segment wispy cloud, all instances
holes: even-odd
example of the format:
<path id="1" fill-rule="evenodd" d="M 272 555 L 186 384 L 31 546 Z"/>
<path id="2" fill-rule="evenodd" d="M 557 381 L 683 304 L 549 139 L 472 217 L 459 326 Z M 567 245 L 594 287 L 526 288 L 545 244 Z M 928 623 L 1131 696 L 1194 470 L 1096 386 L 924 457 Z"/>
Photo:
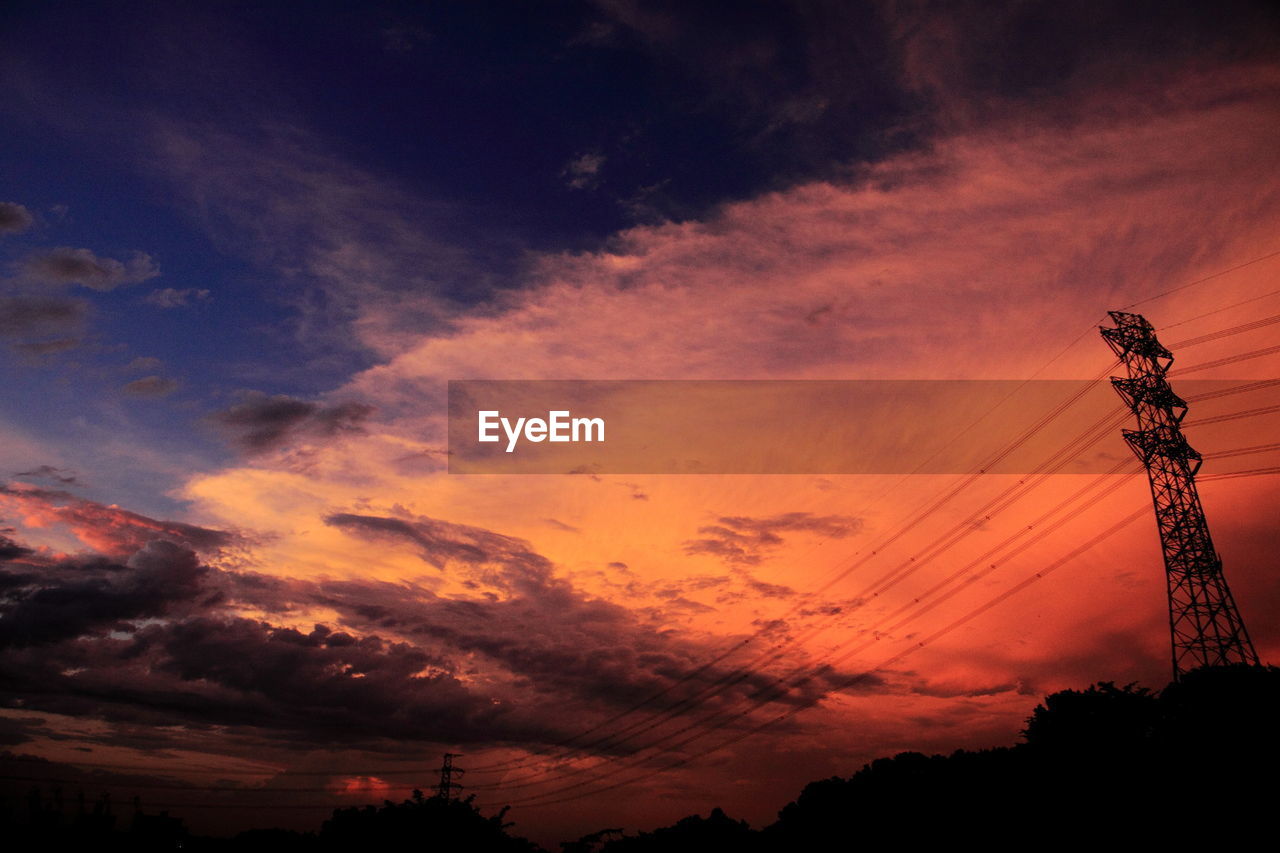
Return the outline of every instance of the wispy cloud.
<path id="1" fill-rule="evenodd" d="M 353 402 L 325 405 L 284 395 L 269 396 L 260 392 L 245 392 L 238 404 L 210 416 L 210 421 L 223 431 L 235 444 L 247 453 L 260 453 L 282 447 L 295 439 L 321 440 L 361 432 L 363 423 L 375 410 L 369 405 Z"/>
<path id="2" fill-rule="evenodd" d="M 98 255 L 88 249 L 80 248 L 60 247 L 31 253 L 23 262 L 22 269 L 28 278 L 48 284 L 77 284 L 97 291 L 110 291 L 122 285 L 138 283 L 160 276 L 159 269 L 150 256 L 141 252 L 134 252 L 126 262 Z"/>
<path id="3" fill-rule="evenodd" d="M 606 158 L 598 152 L 587 152 L 576 157 L 565 166 L 561 173 L 569 187 L 573 189 L 592 189 L 598 184 L 600 173 Z"/>
<path id="4" fill-rule="evenodd" d="M 0 298 L 0 335 L 13 337 L 36 334 L 54 333 L 76 328 L 83 322 L 87 312 L 87 306 L 83 301 L 65 298 L 45 297 L 14 296 Z"/>
<path id="5" fill-rule="evenodd" d="M 138 397 L 162 397 L 171 394 L 179 388 L 179 383 L 174 379 L 157 375 L 150 375 L 126 383 L 121 390 L 128 395 Z"/>
<path id="6" fill-rule="evenodd" d="M 81 340 L 77 338 L 64 337 L 48 340 L 15 344 L 14 349 L 27 354 L 38 356 L 52 355 L 74 349 L 80 346 Z"/>
<path id="7" fill-rule="evenodd" d="M 17 472 L 13 476 L 46 478 L 64 485 L 77 485 L 78 479 L 74 471 L 51 466 L 46 464 L 27 471 Z"/>
<path id="8" fill-rule="evenodd" d="M 209 289 L 189 288 L 181 289 L 169 288 L 155 289 L 143 299 L 146 303 L 167 309 L 183 307 L 196 302 L 206 301 L 210 299 L 210 293 Z"/>
<path id="9" fill-rule="evenodd" d="M 131 554 L 156 538 L 168 539 L 201 552 L 211 554 L 234 545 L 240 538 L 235 534 L 178 521 L 156 519 L 118 507 L 80 498 L 65 490 L 52 490 L 19 483 L 0 486 L 0 504 L 22 519 L 24 525 L 35 528 L 64 524 L 79 540 L 100 553 L 114 557 Z"/>
<path id="10" fill-rule="evenodd" d="M 782 533 L 808 533 L 823 537 L 841 539 L 857 533 L 862 528 L 862 522 L 856 518 L 845 516 L 815 516 L 805 512 L 792 512 L 766 518 L 720 517 L 716 524 L 699 527 L 698 532 L 701 537 L 684 543 L 685 552 L 689 554 L 706 554 L 716 556 L 731 564 L 752 565 L 760 563 L 769 553 L 784 544 Z"/>
<path id="11" fill-rule="evenodd" d="M 367 348 L 379 353 L 393 352 L 425 329 L 445 330 L 453 314 L 489 296 L 502 275 L 478 263 L 480 255 L 494 261 L 519 249 L 472 226 L 474 211 L 416 195 L 327 151 L 323 140 L 298 127 L 268 123 L 243 136 L 173 120 L 158 125 L 154 167 L 171 181 L 215 239 L 280 272 L 291 303 L 298 312 L 298 335 L 304 342 L 333 349 Z"/>
<path id="12" fill-rule="evenodd" d="M 0 234 L 10 234 L 23 232 L 33 224 L 34 219 L 29 211 L 23 205 L 12 202 L 0 202 Z"/>

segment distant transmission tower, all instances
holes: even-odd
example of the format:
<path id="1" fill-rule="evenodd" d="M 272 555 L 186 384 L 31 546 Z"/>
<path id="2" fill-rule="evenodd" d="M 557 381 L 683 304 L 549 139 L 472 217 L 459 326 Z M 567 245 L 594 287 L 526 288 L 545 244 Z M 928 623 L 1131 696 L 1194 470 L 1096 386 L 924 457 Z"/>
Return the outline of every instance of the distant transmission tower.
<path id="1" fill-rule="evenodd" d="M 1128 377 L 1110 380 L 1137 418 L 1138 430 L 1123 430 L 1125 440 L 1142 461 L 1148 473 L 1167 577 L 1174 680 L 1196 667 L 1243 663 L 1257 665 L 1258 657 L 1223 575 L 1221 560 L 1214 548 L 1194 481 L 1203 457 L 1189 446 L 1179 426 L 1187 411 L 1187 404 L 1173 392 L 1165 377 L 1174 357 L 1157 339 L 1152 325 L 1142 315 L 1109 311 L 1116 328 L 1101 327 L 1101 334 L 1126 367 Z"/>
<path id="2" fill-rule="evenodd" d="M 454 792 L 459 791 L 464 787 L 460 784 L 452 780 L 456 777 L 461 777 L 466 771 L 453 766 L 453 759 L 461 755 L 445 752 L 440 770 L 440 780 L 437 790 L 437 797 L 444 800 L 454 799 Z"/>

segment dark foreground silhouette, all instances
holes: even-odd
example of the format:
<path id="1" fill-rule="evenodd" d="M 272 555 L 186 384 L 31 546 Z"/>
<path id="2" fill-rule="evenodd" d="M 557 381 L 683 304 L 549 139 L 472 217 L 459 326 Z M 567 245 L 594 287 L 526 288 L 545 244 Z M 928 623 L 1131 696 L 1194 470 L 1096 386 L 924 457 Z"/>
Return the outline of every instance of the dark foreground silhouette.
<path id="1" fill-rule="evenodd" d="M 940 756 L 908 753 L 874 761 L 851 776 L 811 782 L 771 825 L 758 830 L 715 809 L 706 817 L 690 816 L 668 827 L 632 835 L 608 828 L 561 845 L 563 853 L 686 853 L 727 850 L 749 853 L 873 849 L 878 845 L 977 843 L 989 848 L 1157 846 L 1181 849 L 1193 843 L 1232 846 L 1266 838 L 1278 787 L 1273 779 L 1280 765 L 1280 668 L 1231 667 L 1194 671 L 1161 691 L 1109 683 L 1051 694 L 1032 712 L 1019 745 Z M 540 848 L 511 834 L 502 814 L 484 817 L 470 802 L 417 796 L 404 802 L 335 811 L 316 834 L 263 828 L 228 839 L 187 837 L 180 819 L 139 813 L 119 826 L 102 811 L 80 805 L 75 818 L 66 819 L 37 794 L 25 819 L 9 808 L 9 826 L 1 828 L 14 849 L 274 851 L 278 853 L 363 850 L 484 851 L 523 853 Z"/>

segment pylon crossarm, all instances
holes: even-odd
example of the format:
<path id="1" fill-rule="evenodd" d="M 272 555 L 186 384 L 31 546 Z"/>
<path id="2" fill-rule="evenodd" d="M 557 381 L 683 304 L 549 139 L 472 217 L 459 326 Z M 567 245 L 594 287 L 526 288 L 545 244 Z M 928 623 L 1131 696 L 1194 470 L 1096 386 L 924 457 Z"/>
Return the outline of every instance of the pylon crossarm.
<path id="1" fill-rule="evenodd" d="M 1195 667 L 1239 663 L 1258 664 L 1257 655 L 1228 587 L 1219 557 L 1213 545 L 1194 479 L 1203 457 L 1188 444 L 1180 428 L 1188 406 L 1169 386 L 1166 375 L 1175 357 L 1158 340 L 1153 326 L 1141 315 L 1109 311 L 1115 328 L 1101 327 L 1101 335 L 1125 366 L 1126 376 L 1111 378 L 1112 385 L 1136 417 L 1138 430 L 1123 430 L 1124 439 L 1147 470 L 1166 571 L 1174 680 Z"/>

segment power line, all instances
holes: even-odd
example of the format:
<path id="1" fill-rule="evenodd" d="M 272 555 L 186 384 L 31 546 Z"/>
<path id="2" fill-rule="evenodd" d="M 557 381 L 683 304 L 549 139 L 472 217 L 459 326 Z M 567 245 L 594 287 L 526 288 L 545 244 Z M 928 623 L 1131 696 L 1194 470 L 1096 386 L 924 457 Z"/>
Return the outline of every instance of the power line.
<path id="1" fill-rule="evenodd" d="M 1101 425 L 1108 429 L 1113 429 L 1119 425 L 1119 417 L 1104 416 L 1104 418 L 1100 419 L 1094 426 L 1086 430 L 1078 440 L 1072 445 L 1068 445 L 1068 449 L 1073 449 L 1084 439 L 1088 438 L 1091 433 L 1096 433 L 1096 428 Z M 500 786 L 493 786 L 506 788 L 513 787 L 523 787 L 536 783 L 533 781 L 547 774 L 545 771 L 541 774 L 534 774 L 534 776 L 521 778 L 517 780 L 515 785 L 511 784 L 509 780 L 505 780 Z M 954 592 L 946 595 L 941 600 L 918 611 L 913 618 L 918 618 L 922 613 L 932 609 L 937 606 L 948 598 L 955 594 Z M 633 732 L 633 735 L 655 728 L 661 721 L 656 722 L 651 722 L 645 725 L 638 731 Z M 1117 466 L 1109 473 L 1115 473 L 1124 468 L 1133 468 L 1133 463 L 1129 461 L 1126 461 Z M 744 680 L 746 676 L 740 674 L 724 687 L 734 686 Z M 562 771 L 558 774 L 562 778 L 567 775 L 574 775 L 590 768 L 580 769 L 569 771 L 568 772 Z M 1236 451 L 1237 453 L 1242 452 L 1257 452 L 1261 449 L 1264 450 L 1273 449 L 1268 447 L 1264 447 L 1262 448 L 1250 448 L 1243 451 Z M 1083 445 L 1086 447 L 1094 443 L 1106 434 L 1096 434 L 1093 440 Z M 652 749 L 662 742 L 660 740 L 646 745 L 641 749 Z M 1071 458 L 1068 454 L 1057 467 L 1050 470 L 1060 470 L 1062 465 Z M 778 660 L 782 655 L 775 653 L 769 661 L 765 661 L 766 664 Z M 959 526 L 971 531 L 973 527 L 967 522 L 962 522 Z M 892 627 L 891 630 L 895 630 L 901 627 L 906 622 L 901 622 Z M 942 585 L 936 585 L 930 592 L 930 594 L 939 590 L 945 583 Z M 964 572 L 953 574 L 949 580 L 953 580 Z M 1058 510 L 1054 510 L 1044 516 L 1045 520 L 1055 512 Z M 1061 521 L 1052 527 L 1051 530 L 1056 529 L 1061 526 Z M 989 574 L 991 570 L 987 570 L 982 573 L 982 575 Z M 1076 511 L 1072 516 L 1078 515 L 1080 511 Z M 724 690 L 716 690 L 716 695 Z M 1225 389 L 1229 391 L 1233 391 L 1236 389 Z M 947 545 L 952 545 L 956 543 L 951 542 Z M 1132 473 L 1138 473 L 1135 469 Z M 1022 550 L 1030 546 L 1025 546 Z M 1107 477 L 1104 473 L 1103 478 Z M 990 568 L 994 569 L 995 565 Z M 1017 538 L 1016 534 L 1013 538 Z M 614 744 L 615 748 L 618 744 Z M 689 702 L 686 699 L 686 704 Z M 810 633 L 812 637 L 812 630 Z M 1047 474 L 1045 478 L 1047 480 Z M 1010 504 L 1013 501 L 1009 501 Z M 1004 558 L 1007 560 L 1008 557 Z"/>
<path id="2" fill-rule="evenodd" d="M 1080 553 L 1082 549 L 1076 549 L 1064 559 L 1057 561 L 1048 568 L 1036 573 L 1015 587 L 1002 593 L 995 598 L 938 632 L 912 646 L 907 652 L 897 655 L 878 665 L 875 669 L 880 669 L 900 659 L 905 654 L 929 644 L 945 633 L 974 618 L 1019 591 L 1064 564 L 1066 560 L 1072 559 Z M 178 804 L 165 804 L 171 807 L 223 807 L 230 808 L 255 807 L 272 808 L 277 806 L 257 804 L 204 803 L 182 803 Z M 1229 477 L 1249 476 L 1280 473 L 1280 467 L 1266 468 L 1220 475 L 1211 475 L 1202 479 L 1208 480 L 1225 479 Z M 1248 452 L 1273 451 L 1280 445 L 1261 445 L 1248 448 L 1242 448 L 1222 452 L 1223 455 L 1241 455 Z M 302 808 L 335 808 L 346 807 L 347 804 L 311 804 L 299 805 L 279 804 L 279 807 Z M 783 719 L 779 717 L 750 731 L 753 733 Z M 1122 522 L 1120 526 L 1146 513 L 1144 508 L 1129 519 Z M 261 789 L 262 793 L 282 792 L 286 789 Z M 802 707 L 785 713 L 783 717 L 794 716 Z M 236 793 L 251 793 L 253 789 L 235 789 Z M 606 789 L 589 792 L 583 796 L 601 793 Z M 61 780 L 39 779 L 47 783 L 55 781 L 72 781 L 70 780 Z M 623 784 L 633 784 L 641 779 L 627 780 Z M 541 799 L 552 794 L 547 793 L 530 799 Z M 858 650 L 853 650 L 840 658 L 844 659 Z M 115 786 L 116 787 L 145 787 L 141 785 Z M 1096 543 L 1092 541 L 1084 546 L 1084 550 Z M 608 789 L 619 787 L 622 785 L 611 785 Z M 698 755 L 708 754 L 706 750 Z M 1115 530 L 1103 535 L 1111 535 Z M 681 764 L 688 762 L 682 759 Z M 714 748 L 722 748 L 723 744 Z M 741 716 L 750 711 L 737 715 Z M 537 804 L 551 804 L 547 802 Z M 297 789 L 301 791 L 308 789 Z"/>
<path id="3" fill-rule="evenodd" d="M 873 667 L 841 683 L 837 690 L 850 688 L 874 672 L 897 663 L 909 655 L 927 646 L 1034 584 L 1145 515 L 1149 511 L 1143 506 L 1101 533 L 1074 549 L 1068 554 L 946 626 Z M 686 764 L 731 745 L 797 715 L 811 706 L 797 706 L 754 727 L 737 734 L 725 741 L 670 763 L 636 778 L 624 780 L 590 792 L 549 800 L 544 799 L 567 790 L 505 803 L 512 806 L 528 805 L 543 806 L 575 800 L 634 784 Z M 580 783 L 571 787 L 582 787 Z"/>
<path id="4" fill-rule="evenodd" d="M 1143 506 L 1105 531 L 1045 568 L 1035 573 L 949 624 L 864 673 L 860 677 L 898 662 L 906 656 L 926 646 L 1029 587 L 1146 514 L 1148 510 Z M 532 802 L 536 797 L 516 805 L 550 805 L 579 799 L 630 785 L 689 763 L 775 725 L 803 711 L 806 707 L 796 707 L 699 753 L 681 758 L 641 777 L 630 779 L 579 795 L 541 802 Z M 272 804 L 252 803 L 185 802 L 149 804 L 155 808 L 195 808 L 336 809 L 352 807 L 349 803 Z M 1280 466 L 1226 474 L 1210 475 L 1201 478 L 1201 482 L 1236 477 L 1280 474 Z M 841 688 L 846 689 L 857 682 L 848 678 Z M 503 804 L 496 802 L 477 806 L 487 808 Z"/>
<path id="5" fill-rule="evenodd" d="M 347 774 L 355 774 L 359 773 L 384 775 L 394 772 L 421 772 L 421 770 L 407 770 L 403 768 L 388 768 L 375 771 L 341 770 L 336 772 Z M 1260 413 L 1266 413 L 1272 411 L 1266 408 L 1249 410 L 1236 414 L 1221 416 L 1215 420 L 1222 420 L 1244 416 L 1253 416 Z M 1245 386 L 1223 390 L 1214 396 L 1219 396 L 1225 393 L 1238 393 L 1242 390 L 1251 390 L 1256 387 L 1258 383 L 1252 383 Z M 291 771 L 295 775 L 331 775 L 334 771 Z M 143 768 L 131 766 L 126 768 L 135 771 Z M 1247 452 L 1258 448 L 1246 448 Z M 1223 478 L 1235 475 L 1222 475 Z M 1269 450 L 1269 445 L 1263 447 Z M 1219 479 L 1216 475 L 1213 479 Z"/>
<path id="6" fill-rule="evenodd" d="M 420 773 L 422 770 L 407 770 L 403 768 L 387 768 L 374 771 L 368 770 L 363 771 L 347 769 L 335 772 L 346 774 L 355 774 L 359 773 L 385 775 L 390 773 L 411 772 Z M 331 775 L 336 771 L 290 771 L 294 775 Z M 1260 412 L 1270 411 L 1266 409 L 1255 409 L 1246 411 L 1237 415 L 1229 415 L 1219 418 L 1220 420 L 1240 416 L 1251 416 Z M 1239 388 L 1225 389 L 1223 393 L 1237 393 Z M 129 766 L 125 769 L 136 771 L 143 768 L 136 766 Z M 1247 391 L 1254 386 L 1244 386 Z M 775 661 L 779 656 L 775 655 Z M 1090 432 L 1086 430 L 1086 435 Z"/>
<path id="7" fill-rule="evenodd" d="M 401 768 L 396 768 L 383 771 L 374 771 L 383 774 L 393 773 L 410 772 L 419 772 L 421 771 Z M 1078 338 L 1070 344 L 1061 352 L 1056 356 L 1048 362 L 1051 363 L 1058 358 L 1067 351 L 1079 341 L 1083 339 L 1085 335 L 1083 335 L 1079 338 Z M 1223 332 L 1219 332 L 1214 334 L 1213 339 L 1220 337 L 1225 336 Z M 1242 329 L 1238 327 L 1234 330 L 1224 330 L 1228 333 L 1231 333 L 1235 331 L 1242 331 L 1248 329 Z M 840 576 L 833 580 L 833 584 L 836 580 L 837 581 L 847 574 L 849 572 L 845 571 Z M 328 771 L 323 771 L 322 772 L 318 772 L 314 775 L 329 775 Z M 1249 328 L 1254 328 L 1259 327 L 1255 324 L 1245 324 Z M 1204 419 L 1200 422 L 1205 423 L 1210 422 L 1210 419 Z M 825 586 L 824 585 L 823 590 L 829 588 L 831 584 L 829 584 Z M 734 649 L 741 648 L 743 644 L 740 644 Z M 1265 410 L 1254 410 L 1254 412 L 1260 412 Z M 348 773 L 356 771 L 339 771 Z M 926 518 L 930 513 L 926 512 L 925 514 Z M 269 771 L 258 771 L 261 772 L 271 772 Z M 1042 366 L 1041 370 L 1045 369 Z M 983 420 L 980 417 L 979 421 Z M 1203 341 L 1196 341 L 1197 343 Z M 1233 393 L 1239 393 L 1238 392 L 1230 392 Z M 1037 371 L 1038 374 L 1041 371 Z M 1230 417 L 1235 417 L 1233 416 L 1227 416 Z"/>
<path id="8" fill-rule="evenodd" d="M 1030 427 L 1016 440 L 987 459 L 978 470 L 948 494 L 930 504 L 906 525 L 900 528 L 864 557 L 838 573 L 818 591 L 823 591 L 880 553 L 882 549 L 907 533 L 961 491 L 978 480 L 985 469 L 991 467 L 1027 441 L 1033 435 L 1085 396 L 1091 389 L 1086 385 Z M 680 712 L 691 709 L 706 699 L 719 695 L 750 677 L 751 670 L 738 668 L 736 672 L 731 671 L 698 693 L 679 701 L 663 710 L 589 744 L 583 744 L 582 748 L 599 747 L 614 741 L 612 746 L 616 747 L 620 736 L 631 732 L 621 743 L 637 734 L 650 730 L 673 718 Z M 771 662 L 782 657 L 775 649 L 764 653 L 746 666 L 756 666 L 769 657 Z M 815 629 L 809 629 L 809 637 L 801 636 L 787 641 L 784 646 L 796 645 L 812 636 Z M 957 526 L 965 532 L 960 538 L 973 532 L 972 524 L 962 522 Z M 925 554 L 935 546 L 931 545 L 916 555 Z M 796 604 L 788 614 L 793 613 L 804 605 Z M 1070 456 L 1061 459 L 1059 465 L 1067 464 Z M 1099 377 L 1110 370 L 1110 366 Z M 505 780 L 503 786 L 510 786 Z"/>
<path id="9" fill-rule="evenodd" d="M 1280 288 L 1238 302 L 1196 315 L 1187 319 L 1157 327 L 1157 331 L 1163 331 L 1190 323 L 1203 318 L 1264 299 L 1276 295 L 1280 295 Z"/>
<path id="10" fill-rule="evenodd" d="M 961 484 L 952 492 L 930 506 L 913 522 L 906 525 L 898 530 L 899 531 L 881 544 L 878 549 L 872 551 L 861 560 L 857 561 L 852 565 L 836 574 L 831 580 L 824 584 L 812 594 L 818 594 L 825 591 L 837 582 L 842 579 L 869 559 L 875 557 L 880 549 L 885 547 L 904 535 L 916 526 L 918 522 L 931 515 L 952 499 L 971 484 L 972 480 Z M 1184 347 L 1196 345 L 1202 343 L 1227 337 L 1264 326 L 1276 322 L 1280 322 L 1280 314 L 1272 318 L 1222 330 L 1217 332 L 1184 342 L 1182 345 Z M 519 769 L 523 766 L 528 766 L 531 762 L 528 758 L 520 760 L 512 761 L 486 767 L 479 769 L 493 771 L 502 770 L 511 771 L 509 770 Z M 1046 420 L 1035 426 L 1024 435 L 1021 440 L 1010 447 L 1002 454 L 995 456 L 997 461 L 1018 446 L 1027 438 L 1055 416 L 1058 413 L 1051 413 Z M 757 632 L 757 634 L 739 643 L 717 658 L 715 662 L 718 663 L 742 648 L 763 634 L 763 632 Z M 1059 358 L 1093 330 L 1089 330 L 1070 343 L 1038 370 L 1033 376 L 1041 372 L 1050 364 Z M 634 728 L 636 724 L 632 724 L 619 732 L 588 744 L 580 744 L 578 748 L 590 748 L 593 746 L 599 746 L 622 733 Z M 629 715 L 634 708 L 612 719 L 610 722 L 614 722 Z M 968 427 L 971 428 L 990 414 L 990 410 Z M 797 603 L 789 613 L 795 612 L 801 605 Z M 662 693 L 668 692 L 676 685 L 669 685 Z M 592 727 L 592 732 L 610 723 L 606 723 L 601 726 Z M 1209 280 L 1208 278 L 1191 283 L 1187 286 Z M 733 684 L 739 683 L 743 679 L 739 678 L 732 681 Z M 646 705 L 652 700 L 645 700 L 639 707 Z M 644 725 L 644 730 L 653 728 L 653 725 Z M 686 699 L 676 705 L 686 704 L 690 700 Z M 996 408 L 1008 399 L 1007 397 L 997 404 Z M 1232 271 L 1237 268 L 1233 268 L 1222 273 L 1223 274 Z M 720 678 L 733 678 L 729 674 Z M 698 670 L 698 674 L 706 670 L 703 668 Z M 979 476 L 985 469 L 979 469 Z M 1105 370 L 1098 378 L 1106 374 Z M 1023 385 L 1030 380 L 1023 381 Z M 719 691 L 716 692 L 711 695 L 717 695 Z M 653 720 L 652 714 L 649 719 Z M 785 614 L 782 618 L 786 618 Z M 570 743 L 574 739 L 570 739 Z"/>
<path id="11" fill-rule="evenodd" d="M 729 722 L 783 697 L 789 690 L 807 684 L 819 672 L 829 669 L 832 665 L 862 651 L 880 641 L 881 635 L 832 660 L 831 655 L 854 642 L 850 641 L 837 646 L 827 657 L 796 668 L 786 675 L 775 680 L 775 688 L 764 692 L 744 711 L 726 718 L 723 712 L 716 712 L 641 747 L 640 751 L 647 751 L 686 731 L 697 730 L 701 732 L 677 745 L 683 746 L 700 737 L 719 729 Z M 1037 533 L 1029 544 L 1004 556 L 982 572 L 983 576 L 1024 551 L 1029 547 L 1077 516 L 1088 506 L 1073 511 L 1066 518 Z M 1030 525 L 1017 533 L 975 562 L 970 567 L 996 553 L 1037 525 Z M 895 630 L 937 606 L 938 602 L 919 608 L 915 614 L 901 621 L 889 630 Z M 1048 519 L 1062 508 L 1085 494 L 1087 489 L 1063 502 L 1043 517 Z M 590 771 L 596 768 L 580 768 L 559 774 L 560 779 Z M 523 780 L 519 785 L 502 784 L 501 788 L 526 787 L 531 783 Z M 1113 483 L 1106 493 L 1114 490 L 1124 483 Z M 1109 479 L 1108 474 L 1099 475 L 1098 481 Z M 1132 467 L 1132 460 L 1126 460 L 1121 464 Z M 954 591 L 945 596 L 943 601 L 955 595 Z"/>
<path id="12" fill-rule="evenodd" d="M 1175 376 L 1223 366 L 1280 353 L 1280 345 L 1263 348 L 1213 360 L 1169 371 L 1167 376 Z"/>
<path id="13" fill-rule="evenodd" d="M 1116 326 L 1100 328 L 1103 339 L 1125 362 L 1127 378 L 1112 378 L 1113 384 L 1135 415 L 1138 429 L 1124 431 L 1125 439 L 1147 470 L 1166 572 L 1174 681 L 1196 668 L 1242 663 L 1256 665 L 1260 662 L 1223 572 L 1222 560 L 1215 549 L 1194 480 L 1203 459 L 1187 442 L 1180 426 L 1188 405 L 1173 392 L 1166 378 L 1175 356 L 1160 343 L 1151 324 L 1142 315 L 1115 311 L 1109 313 Z"/>
<path id="14" fill-rule="evenodd" d="M 1280 249 L 1229 268 L 1139 300 L 1124 306 L 1120 309 L 1125 311 L 1147 303 L 1210 281 L 1240 270 L 1280 255 Z"/>
<path id="15" fill-rule="evenodd" d="M 1242 333 L 1266 327 L 1280 323 L 1280 314 L 1275 314 L 1263 318 L 1190 338 L 1174 342 L 1168 345 L 1171 349 L 1183 349 Z"/>
<path id="16" fill-rule="evenodd" d="M 879 554 L 880 550 L 896 542 L 970 486 L 979 481 L 983 473 L 1001 461 L 1087 394 L 1089 389 L 1085 387 L 1052 410 L 1029 428 L 1015 441 L 983 462 L 967 479 L 939 498 L 930 498 L 916 516 L 899 528 L 863 557 L 833 574 L 821 586 L 809 592 L 808 596 L 819 595 Z M 574 740 L 619 721 L 721 662 L 766 634 L 766 629 L 761 629 L 718 655 L 712 660 L 662 690 L 623 712 L 562 743 L 565 747 Z M 528 758 L 475 768 L 475 772 L 480 772 L 519 769 L 532 763 Z M 1027 379 L 961 432 L 966 432 L 974 427 L 1007 401 L 1032 379 Z M 1037 370 L 1033 376 L 1044 370 L 1085 336 L 1081 335 Z M 577 745 L 579 750 L 601 745 L 615 734 L 599 740 Z M 798 603 L 779 618 L 784 620 L 806 605 Z M 1095 378 L 1100 380 L 1111 369 L 1110 365 Z M 916 469 L 922 468 L 929 460 L 925 460 Z M 732 672 L 720 677 L 729 677 Z"/>
<path id="17" fill-rule="evenodd" d="M 1067 522 L 1077 517 L 1093 503 L 1076 508 L 1065 517 L 1050 525 L 1030 541 L 991 564 L 973 577 L 971 582 L 981 579 L 1017 555 L 1026 551 L 1032 545 L 1044 538 L 1044 536 L 1059 529 Z M 1100 476 L 1095 482 L 1044 515 L 1036 524 L 1048 519 L 1065 505 L 1082 497 L 1092 488 L 1115 473 L 1119 473 L 1128 468 L 1135 474 L 1140 470 L 1132 460 L 1124 460 L 1109 472 Z M 715 723 L 716 714 L 714 714 L 685 727 L 654 742 L 641 747 L 640 751 L 646 751 L 654 748 L 662 742 L 682 733 L 696 728 L 706 732 L 717 730 L 723 723 Z M 935 608 L 959 592 L 958 588 L 936 600 L 919 608 L 914 614 L 896 623 L 887 630 L 892 631 L 899 629 L 912 620 Z M 950 582 L 1018 537 L 1026 531 L 1021 531 L 959 572 L 955 573 L 942 584 L 935 585 L 929 594 L 937 591 Z M 823 668 L 827 668 L 865 650 L 881 639 L 878 637 L 842 655 L 834 660 L 819 661 Z M 1232 455 L 1240 455 L 1275 450 L 1276 446 L 1266 445 L 1223 452 Z M 782 694 L 775 691 L 756 702 L 754 706 L 739 714 L 738 717 L 750 713 L 763 705 L 780 698 Z M 596 768 L 580 768 L 574 770 L 560 773 L 558 778 L 564 779 Z M 504 782 L 501 786 L 494 786 L 503 788 L 518 787 L 525 787 L 533 783 L 522 779 L 519 785 L 510 785 Z M 802 685 L 812 678 L 812 675 L 806 675 L 798 681 L 792 683 L 790 687 Z M 1109 494 L 1121 486 L 1123 482 L 1114 483 L 1102 493 Z M 702 735 L 696 735 L 674 746 L 669 746 L 668 750 L 682 746 Z M 787 679 L 802 671 L 802 668 L 792 672 Z M 606 777 L 613 774 L 605 773 Z"/>

